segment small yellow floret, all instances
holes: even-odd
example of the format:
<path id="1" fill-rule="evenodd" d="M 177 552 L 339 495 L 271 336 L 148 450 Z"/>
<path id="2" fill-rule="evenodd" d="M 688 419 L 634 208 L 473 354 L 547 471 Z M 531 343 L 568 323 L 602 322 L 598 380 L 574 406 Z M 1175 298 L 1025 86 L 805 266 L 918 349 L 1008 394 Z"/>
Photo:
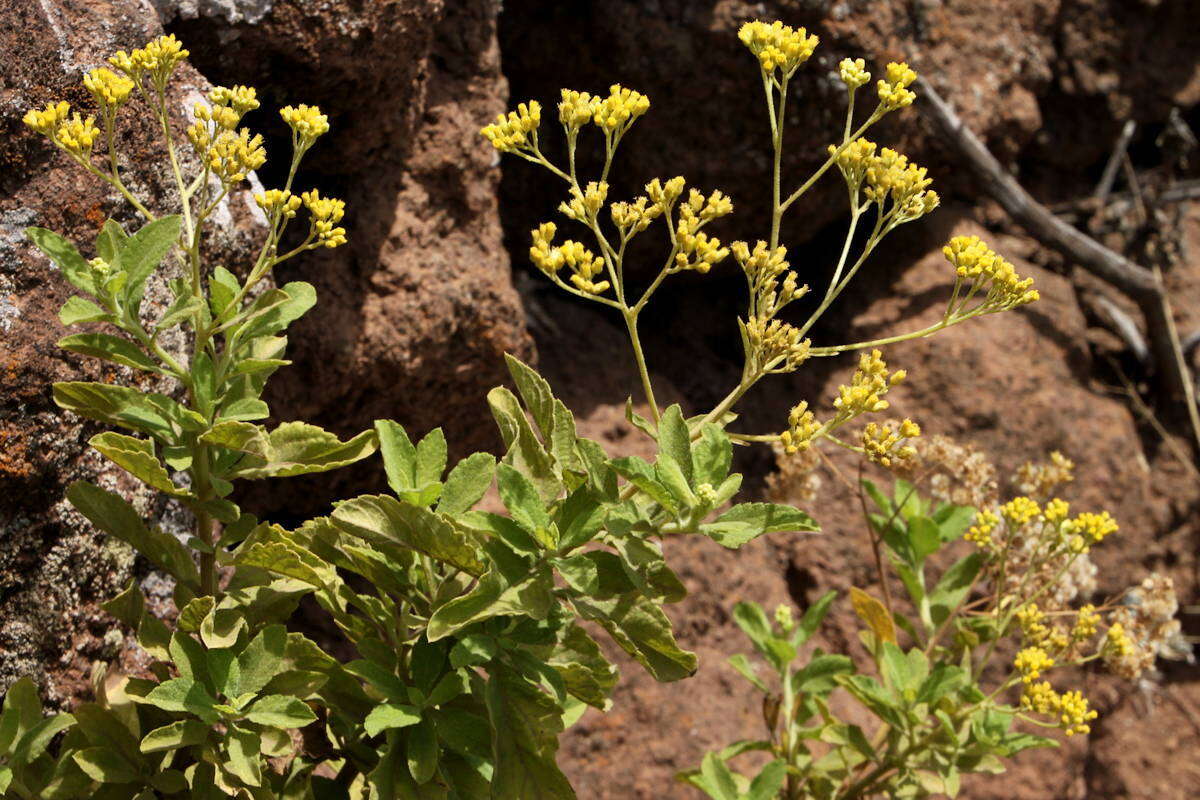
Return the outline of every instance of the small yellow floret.
<path id="1" fill-rule="evenodd" d="M 1094 604 L 1086 604 L 1078 610 L 1077 618 L 1071 633 L 1071 638 L 1076 641 L 1082 641 L 1088 639 L 1096 634 L 1100 621 L 1100 615 L 1096 612 Z"/>
<path id="2" fill-rule="evenodd" d="M 144 46 L 129 53 L 119 51 L 109 59 L 110 65 L 123 72 L 139 86 L 144 75 L 149 74 L 156 89 L 161 92 L 173 71 L 190 54 L 172 34 L 158 37 Z"/>
<path id="3" fill-rule="evenodd" d="M 561 95 L 562 99 L 558 106 L 560 121 L 568 132 L 573 132 L 590 123 L 597 112 L 601 99 L 588 93 L 565 89 L 561 89 Z"/>
<path id="4" fill-rule="evenodd" d="M 302 202 L 302 198 L 287 190 L 271 189 L 254 195 L 256 204 L 269 214 L 279 213 L 281 217 L 288 219 L 295 217 Z"/>
<path id="5" fill-rule="evenodd" d="M 943 249 L 944 256 L 955 268 L 957 277 L 971 287 L 973 294 L 986 286 L 986 296 L 981 308 L 986 313 L 1010 309 L 1039 299 L 1039 293 L 1033 287 L 1033 278 L 1021 279 L 1010 264 L 997 254 L 977 236 L 959 236 L 953 238 Z"/>
<path id="6" fill-rule="evenodd" d="M 610 87 L 610 95 L 601 100 L 594 106 L 593 119 L 594 123 L 608 134 L 622 135 L 635 120 L 649 110 L 650 102 L 647 97 L 633 90 L 621 87 L 618 83 Z"/>
<path id="7" fill-rule="evenodd" d="M 999 522 L 999 517 L 990 511 L 982 510 L 976 515 L 975 523 L 964 536 L 964 540 L 972 542 L 982 549 L 991 549 L 992 543 L 992 534 Z"/>
<path id="8" fill-rule="evenodd" d="M 541 105 L 536 101 L 519 104 L 516 111 L 498 115 L 495 122 L 481 129 L 480 133 L 500 152 L 515 152 L 519 150 L 531 148 L 536 141 L 536 131 L 540 124 L 541 114 Z"/>
<path id="9" fill-rule="evenodd" d="M 789 414 L 789 429 L 780 434 L 780 440 L 786 453 L 793 454 L 807 450 L 811 445 L 813 439 L 823 427 L 808 408 L 808 403 L 805 401 L 792 408 Z"/>
<path id="10" fill-rule="evenodd" d="M 256 134 L 252 137 L 246 128 L 235 132 L 223 129 L 215 136 L 205 155 L 208 169 L 223 182 L 229 184 L 237 183 L 245 179 L 248 173 L 261 167 L 266 161 L 266 154 L 264 149 L 262 135 Z"/>
<path id="11" fill-rule="evenodd" d="M 1043 512 L 1043 516 L 1047 523 L 1054 525 L 1058 525 L 1067 518 L 1069 511 L 1069 503 L 1059 498 L 1055 498 L 1048 502 Z"/>
<path id="12" fill-rule="evenodd" d="M 891 111 L 911 105 L 916 97 L 915 93 L 907 88 L 916 80 L 917 74 L 904 62 L 892 62 L 887 65 L 885 78 L 877 82 L 879 100 L 885 111 Z"/>
<path id="13" fill-rule="evenodd" d="M 1023 681 L 1028 684 L 1040 676 L 1042 671 L 1054 667 L 1055 661 L 1040 647 L 1028 647 L 1021 650 L 1014 660 L 1014 667 L 1021 673 Z"/>
<path id="14" fill-rule="evenodd" d="M 890 388 L 904 380 L 906 374 L 904 370 L 898 370 L 888 375 L 887 367 L 880 350 L 874 350 L 863 354 L 849 386 L 843 385 L 839 387 L 839 397 L 834 400 L 834 405 L 840 413 L 848 418 L 865 413 L 882 411 L 889 407 L 888 401 L 881 399 Z"/>
<path id="15" fill-rule="evenodd" d="M 232 108 L 240 116 L 258 108 L 260 104 L 257 98 L 257 93 L 254 88 L 240 85 L 231 88 L 223 87 L 215 87 L 209 94 L 210 101 L 219 106 Z M 305 110 L 308 106 L 301 106 Z"/>
<path id="16" fill-rule="evenodd" d="M 744 24 L 739 31 L 739 38 L 758 60 L 763 72 L 770 73 L 777 69 L 786 77 L 791 75 L 798 67 L 810 58 L 819 42 L 819 38 L 815 35 L 810 36 L 805 28 L 793 28 L 778 21 L 769 24 L 761 21 L 755 21 Z"/>
<path id="17" fill-rule="evenodd" d="M 869 460 L 889 469 L 898 462 L 907 462 L 916 456 L 915 448 L 904 443 L 909 439 L 920 435 L 920 427 L 910 419 L 905 419 L 895 428 L 891 422 L 881 426 L 873 422 L 866 424 L 861 437 L 864 453 Z"/>
<path id="18" fill-rule="evenodd" d="M 865 68 L 865 61 L 861 58 L 855 59 L 845 58 L 839 64 L 840 77 L 849 89 L 853 91 L 869 82 L 871 75 Z"/>
<path id="19" fill-rule="evenodd" d="M 1079 691 L 1070 691 L 1063 694 L 1060 701 L 1060 721 L 1067 736 L 1090 733 L 1090 726 L 1086 723 L 1098 717 L 1098 712 L 1089 709 L 1088 702 Z"/>
<path id="20" fill-rule="evenodd" d="M 43 110 L 30 109 L 23 117 L 24 124 L 39 133 L 53 137 L 61 123 L 66 120 L 70 112 L 70 104 L 66 101 L 60 101 L 56 103 L 48 103 Z"/>
<path id="21" fill-rule="evenodd" d="M 335 225 L 344 217 L 345 201 L 335 198 L 321 197 L 319 191 L 315 189 L 301 194 L 303 202 L 311 217 L 312 229 L 317 239 L 318 244 L 328 248 L 333 248 L 346 243 L 346 230 Z"/>
<path id="22" fill-rule="evenodd" d="M 85 75 L 83 83 L 96 101 L 104 109 L 114 109 L 124 104 L 128 99 L 135 86 L 134 82 L 128 78 L 117 74 L 106 68 L 101 67 L 92 70 Z"/>
<path id="23" fill-rule="evenodd" d="M 1037 503 L 1028 497 L 1021 496 L 1011 500 L 1000 507 L 1000 514 L 1010 528 L 1020 528 L 1040 515 L 1041 510 Z"/>
<path id="24" fill-rule="evenodd" d="M 1068 532 L 1076 536 L 1082 537 L 1089 547 L 1100 542 L 1109 535 L 1117 531 L 1120 527 L 1106 510 L 1099 513 L 1085 512 L 1080 514 L 1067 524 Z"/>
<path id="25" fill-rule="evenodd" d="M 288 126 L 293 130 L 295 139 L 301 147 L 307 147 L 319 137 L 329 131 L 328 117 L 320 111 L 319 107 L 302 104 L 296 107 L 286 106 L 280 110 L 280 115 Z"/>
<path id="26" fill-rule="evenodd" d="M 70 120 L 63 122 L 58 128 L 54 135 L 54 140 L 68 152 L 80 158 L 86 158 L 90 157 L 95 140 L 100 135 L 100 131 L 95 125 L 94 116 L 82 117 L 79 113 L 75 113 Z"/>

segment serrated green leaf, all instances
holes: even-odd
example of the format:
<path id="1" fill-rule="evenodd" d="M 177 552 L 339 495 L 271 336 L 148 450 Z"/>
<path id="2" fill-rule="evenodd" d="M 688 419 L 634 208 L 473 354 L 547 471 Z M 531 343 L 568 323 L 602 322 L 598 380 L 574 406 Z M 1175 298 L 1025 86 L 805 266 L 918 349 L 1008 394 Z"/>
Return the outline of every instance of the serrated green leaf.
<path id="1" fill-rule="evenodd" d="M 75 721 L 71 714 L 57 714 L 39 720 L 17 737 L 8 755 L 8 763 L 27 766 L 43 755 L 51 740 L 60 732 L 72 726 Z"/>
<path id="2" fill-rule="evenodd" d="M 600 623 L 617 643 L 640 663 L 659 681 L 672 681 L 692 676 L 698 667 L 695 654 L 678 648 L 670 622 L 656 603 L 635 592 L 612 599 L 595 599 L 579 598 L 574 601 L 582 617 Z"/>
<path id="3" fill-rule="evenodd" d="M 72 752 L 71 757 L 83 772 L 96 781 L 103 784 L 127 784 L 137 782 L 143 779 L 135 765 L 131 764 L 115 751 L 102 747 L 93 747 Z"/>
<path id="4" fill-rule="evenodd" d="M 822 623 L 837 595 L 836 590 L 831 590 L 818 599 L 814 604 L 807 609 L 792 636 L 792 644 L 796 647 L 800 647 L 812 636 Z"/>
<path id="5" fill-rule="evenodd" d="M 154 445 L 152 441 L 112 432 L 105 432 L 90 438 L 89 444 L 108 459 L 153 488 L 175 496 L 189 496 L 191 491 L 175 485 L 165 467 L 156 456 Z"/>
<path id="6" fill-rule="evenodd" d="M 72 295 L 64 304 L 59 313 L 59 319 L 64 326 L 68 326 L 81 323 L 102 322 L 115 322 L 115 317 L 107 311 L 89 300 L 77 295 Z"/>
<path id="7" fill-rule="evenodd" d="M 378 439 L 373 431 L 366 431 L 342 443 L 335 435 L 318 427 L 301 422 L 286 422 L 268 433 L 259 426 L 231 420 L 218 423 L 200 437 L 201 442 L 241 452 L 246 454 L 229 473 L 228 477 L 255 479 L 270 477 L 285 477 L 326 471 L 344 466 L 367 457 L 375 451 Z"/>
<path id="8" fill-rule="evenodd" d="M 282 293 L 282 300 L 277 296 L 266 302 L 266 310 L 256 315 L 242 327 L 241 334 L 243 341 L 271 335 L 281 332 L 311 309 L 316 304 L 316 291 L 310 284 L 303 282 L 289 282 L 278 291 Z"/>
<path id="9" fill-rule="evenodd" d="M 230 725 L 224 738 L 225 750 L 227 757 L 222 766 L 248 786 L 257 787 L 262 783 L 260 747 L 262 738 L 260 733 L 245 729 L 237 725 Z"/>
<path id="10" fill-rule="evenodd" d="M 735 549 L 763 534 L 774 532 L 816 532 L 820 530 L 819 526 L 808 514 L 789 506 L 767 503 L 744 503 L 733 507 L 711 522 L 700 526 L 700 532 L 726 547 Z"/>
<path id="11" fill-rule="evenodd" d="M 104 223 L 96 240 L 97 254 L 112 266 L 118 264 L 121 252 L 128 237 L 122 226 L 111 218 Z"/>
<path id="12" fill-rule="evenodd" d="M 703 789 L 715 800 L 739 800 L 739 794 L 734 776 L 725 762 L 714 753 L 709 752 L 704 758 L 701 765 L 700 774 L 704 781 Z"/>
<path id="13" fill-rule="evenodd" d="M 653 467 L 643 460 L 635 456 L 612 459 L 607 463 L 616 472 L 642 491 L 652 499 L 673 514 L 678 513 L 679 507 L 672 494 L 658 479 Z"/>
<path id="14" fill-rule="evenodd" d="M 443 518 L 426 509 L 404 504 L 386 495 L 373 496 L 367 495 L 339 504 L 332 515 L 335 525 L 345 533 L 370 541 L 396 544 L 426 554 L 475 576 L 483 574 L 485 566 L 478 556 L 476 547 L 470 539 Z"/>
<path id="15" fill-rule="evenodd" d="M 158 374 L 163 374 L 158 364 L 137 345 L 120 337 L 99 333 L 72 334 L 58 341 L 57 346 L 64 350 Z"/>
<path id="16" fill-rule="evenodd" d="M 557 737 L 562 728 L 558 706 L 551 698 L 505 668 L 491 675 L 487 684 L 486 701 L 492 732 L 492 755 L 495 766 L 492 781 L 492 796 L 498 798 L 521 798 L 525 800 L 574 800 L 575 794 L 566 778 L 556 765 Z"/>
<path id="17" fill-rule="evenodd" d="M 456 464 L 447 477 L 441 492 L 437 508 L 437 513 L 455 516 L 467 512 L 481 499 L 490 487 L 495 473 L 496 459 L 488 453 L 474 453 Z"/>
<path id="18" fill-rule="evenodd" d="M 59 269 L 67 280 L 78 289 L 94 296 L 98 292 L 92 276 L 91 267 L 78 251 L 73 244 L 57 233 L 40 227 L 31 227 L 26 229 L 27 236 Z"/>
<path id="19" fill-rule="evenodd" d="M 836 676 L 855 672 L 852 659 L 840 654 L 830 654 L 816 653 L 803 668 L 792 675 L 793 692 L 812 694 L 827 694 L 837 686 Z"/>
<path id="20" fill-rule="evenodd" d="M 76 509 L 98 528 L 128 544 L 154 564 L 195 589 L 199 588 L 199 575 L 191 554 L 183 544 L 172 535 L 157 529 L 148 529 L 131 506 L 121 498 L 94 485 L 80 481 L 68 487 L 67 498 Z"/>
<path id="21" fill-rule="evenodd" d="M 679 405 L 675 404 L 665 410 L 660 419 L 658 431 L 658 441 L 661 452 L 671 457 L 680 470 L 688 486 L 694 488 L 693 478 L 694 472 L 691 444 L 691 436 Z"/>
<path id="22" fill-rule="evenodd" d="M 787 763 L 781 759 L 777 759 L 766 764 L 752 782 L 746 796 L 746 800 L 772 800 L 777 797 L 787 776 Z"/>
<path id="23" fill-rule="evenodd" d="M 248 643 L 246 647 L 237 657 L 237 663 L 239 667 L 239 679 L 237 683 L 237 695 L 256 694 L 261 690 L 282 670 L 287 642 L 287 631 L 282 624 L 266 626 Z"/>
<path id="24" fill-rule="evenodd" d="M 381 731 L 401 728 L 415 725 L 421 721 L 421 713 L 415 706 L 390 703 L 382 703 L 374 708 L 365 719 L 363 725 L 368 736 L 377 736 Z"/>
<path id="25" fill-rule="evenodd" d="M 563 486 L 554 469 L 551 457 L 534 433 L 516 396 L 504 387 L 496 387 L 490 391 L 487 397 L 490 409 L 496 421 L 507 450 L 503 461 L 517 469 L 535 484 L 543 501 L 549 502 L 557 498 Z"/>
<path id="26" fill-rule="evenodd" d="M 216 722 L 220 715 L 213 709 L 217 702 L 203 685 L 191 678 L 180 677 L 166 681 L 159 684 L 145 696 L 144 702 L 167 711 L 191 713 L 201 721 L 210 725 Z"/>
<path id="27" fill-rule="evenodd" d="M 730 439 L 718 426 L 708 423 L 701 427 L 701 437 L 691 444 L 692 459 L 694 466 L 694 482 L 696 486 L 706 483 L 715 488 L 725 480 L 729 473 L 732 461 L 732 444 Z"/>
<path id="28" fill-rule="evenodd" d="M 245 718 L 254 723 L 281 729 L 301 728 L 316 720 L 316 716 L 306 703 L 296 698 L 282 695 L 267 695 L 254 702 L 244 713 Z"/>
<path id="29" fill-rule="evenodd" d="M 61 382 L 53 385 L 53 399 L 61 408 L 110 425 L 148 433 L 165 442 L 173 442 L 180 431 L 202 431 L 207 424 L 203 417 L 164 395 L 153 393 L 144 393 L 128 387 L 88 382 Z"/>
<path id="30" fill-rule="evenodd" d="M 545 618 L 552 603 L 553 583 L 550 570 L 543 568 L 518 582 L 511 584 L 495 571 L 486 572 L 471 591 L 446 603 L 437 609 L 431 617 L 426 631 L 429 641 L 436 642 L 476 622 L 504 615 L 523 615 L 538 619 Z"/>
<path id="31" fill-rule="evenodd" d="M 557 545 L 550 533 L 550 519 L 536 487 L 521 473 L 507 464 L 501 463 L 497 469 L 497 481 L 501 499 L 515 521 L 537 540 L 549 549 L 554 549 Z"/>

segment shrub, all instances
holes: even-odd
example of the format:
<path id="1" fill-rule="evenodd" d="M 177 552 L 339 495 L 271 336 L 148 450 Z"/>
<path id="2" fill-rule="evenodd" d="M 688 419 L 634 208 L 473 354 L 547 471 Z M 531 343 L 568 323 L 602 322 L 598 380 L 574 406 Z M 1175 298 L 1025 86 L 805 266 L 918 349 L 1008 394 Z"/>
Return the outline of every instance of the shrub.
<path id="1" fill-rule="evenodd" d="M 257 260 L 236 272 L 207 263 L 203 243 L 213 210 L 266 160 L 261 139 L 240 124 L 259 104 L 253 88 L 216 88 L 193 109 L 188 156 L 178 147 L 167 108 L 167 86 L 187 52 L 171 35 L 113 59 L 84 78 L 102 124 L 60 102 L 28 113 L 26 122 L 87 171 L 114 187 L 146 221 L 136 232 L 105 222 L 90 259 L 50 230 L 32 228 L 28 234 L 80 293 L 62 308 L 63 324 L 93 326 L 60 342 L 64 348 L 163 379 L 176 387 L 161 394 L 109 383 L 56 383 L 53 397 L 64 410 L 134 433 L 101 432 L 90 443 L 106 458 L 193 511 L 195 532 L 185 543 L 145 521 L 117 494 L 83 482 L 69 487 L 68 498 L 95 526 L 129 545 L 175 581 L 175 629 L 150 613 L 136 584 L 105 605 L 151 658 L 147 672 L 126 676 L 97 664 L 94 700 L 43 720 L 32 682 L 11 687 L 0 722 L 0 789 L 7 798 L 476 798 L 562 798 L 575 796 L 555 759 L 559 735 L 588 706 L 606 710 L 619 675 L 592 635 L 601 629 L 658 681 L 682 680 L 696 671 L 696 657 L 678 646 L 663 607 L 686 594 L 658 544 L 666 535 L 701 535 L 734 549 L 766 533 L 818 530 L 810 516 L 786 504 L 736 502 L 742 476 L 731 472 L 732 443 L 769 442 L 798 453 L 827 438 L 885 465 L 911 457 L 912 421 L 866 425 L 855 445 L 833 436 L 854 419 L 887 409 L 886 393 L 905 373 L 887 368 L 879 347 L 1033 301 L 1038 293 L 978 239 L 955 238 L 945 252 L 957 277 L 945 313 L 936 325 L 874 341 L 814 347 L 806 335 L 889 232 L 937 208 L 924 168 L 862 137 L 872 124 L 912 103 L 914 74 L 904 63 L 887 65 L 874 110 L 859 121 L 854 97 L 870 78 L 861 59 L 840 65 L 849 100 L 845 129 L 817 172 L 785 194 L 781 166 L 789 82 L 818 42 L 803 30 L 755 22 L 740 35 L 759 62 L 774 151 L 770 232 L 763 241 L 723 243 L 705 229 L 733 209 L 728 196 L 687 189 L 683 177 L 651 180 L 643 197 L 610 203 L 607 178 L 622 139 L 650 106 L 647 97 L 616 85 L 603 97 L 565 90 L 558 108 L 569 161 L 555 166 L 538 147 L 541 107 L 530 101 L 482 130 L 493 145 L 550 171 L 567 185 L 561 212 L 592 242 L 556 241 L 550 221 L 533 232 L 530 258 L 556 286 L 622 316 L 651 416 L 627 415 L 657 446 L 654 462 L 607 451 L 577 433 L 571 412 L 533 368 L 509 357 L 514 392 L 498 386 L 487 397 L 506 449 L 501 459 L 479 452 L 452 465 L 440 429 L 414 441 L 399 423 L 385 420 L 346 441 L 303 421 L 265 428 L 264 383 L 285 361 L 287 327 L 314 306 L 315 292 L 307 283 L 272 284 L 274 266 L 305 251 L 344 243 L 343 202 L 294 187 L 301 158 L 329 126 L 319 109 L 302 105 L 279 112 L 292 131 L 292 156 L 284 186 L 254 195 L 268 228 Z M 638 320 L 664 279 L 683 271 L 706 273 L 732 255 L 747 279 L 749 305 L 738 326 L 745 356 L 741 380 L 716 407 L 695 416 L 657 404 L 638 330 Z M 834 167 L 844 176 L 850 205 L 850 228 L 830 285 L 803 325 L 784 321 L 782 309 L 806 294 L 779 241 L 780 220 L 819 178 Z M 235 482 L 334 470 L 379 450 L 391 493 L 356 497 L 292 530 L 247 514 L 233 501 Z M 823 422 L 802 402 L 779 435 L 730 432 L 735 404 L 763 378 L 800 369 L 808 359 L 862 350 L 858 369 Z M 159 216 L 129 191 L 120 173 L 118 117 L 133 98 L 161 130 L 180 213 Z M 358 657 L 343 664 L 288 624 L 305 596 L 311 596 L 355 648 Z M 637 290 L 626 278 L 626 245 L 660 220 L 670 245 L 657 275 Z M 142 304 L 146 285 L 157 273 L 168 277 L 173 301 L 157 319 Z M 603 144 L 603 170 L 593 181 L 577 175 L 576 150 L 586 139 Z M 899 661 L 876 613 L 876 652 L 911 672 L 920 665 Z M 168 351 L 162 333 L 181 327 L 188 352 Z M 480 501 L 494 485 L 507 514 L 489 512 Z M 290 224 L 304 207 L 309 229 L 299 236 Z"/>

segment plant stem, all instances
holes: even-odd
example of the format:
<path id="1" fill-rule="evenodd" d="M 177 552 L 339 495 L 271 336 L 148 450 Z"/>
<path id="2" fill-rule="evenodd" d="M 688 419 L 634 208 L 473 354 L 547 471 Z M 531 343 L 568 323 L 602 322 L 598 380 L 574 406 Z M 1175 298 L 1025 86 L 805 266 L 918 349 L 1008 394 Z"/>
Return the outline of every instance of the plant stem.
<path id="1" fill-rule="evenodd" d="M 658 406 L 654 394 L 638 332 L 638 317 L 637 313 L 628 308 L 624 308 L 622 314 L 626 324 L 632 348 L 646 399 L 650 406 L 655 425 L 659 423 L 660 417 Z"/>

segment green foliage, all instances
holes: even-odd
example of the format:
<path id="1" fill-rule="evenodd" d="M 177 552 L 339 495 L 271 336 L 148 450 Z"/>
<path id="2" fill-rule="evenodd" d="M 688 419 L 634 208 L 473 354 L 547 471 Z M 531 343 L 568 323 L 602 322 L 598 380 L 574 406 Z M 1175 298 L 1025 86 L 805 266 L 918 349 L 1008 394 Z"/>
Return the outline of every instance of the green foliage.
<path id="1" fill-rule="evenodd" d="M 891 498 L 867 480 L 862 485 L 877 507 L 867 520 L 884 547 L 886 558 L 907 591 L 910 615 L 852 587 L 852 606 L 864 625 L 859 635 L 871 659 L 863 666 L 846 656 L 814 649 L 804 656 L 800 652 L 834 605 L 836 592 L 825 594 L 796 623 L 786 605 L 771 619 L 757 603 L 740 603 L 734 610 L 734 619 L 768 668 L 764 678 L 745 654 L 732 657 L 728 663 L 762 695 L 767 740 L 738 742 L 706 756 L 701 767 L 677 776 L 717 800 L 779 797 L 836 800 L 874 796 L 913 798 L 958 794 L 963 774 L 1003 772 L 1003 760 L 1031 747 L 1057 746 L 1055 740 L 1025 733 L 1014 726 L 1022 708 L 1005 705 L 1003 691 L 1021 680 L 1010 672 L 994 692 L 982 689 L 983 674 L 997 641 L 1009 628 L 998 612 L 976 616 L 965 609 L 985 559 L 974 551 L 941 570 L 935 582 L 929 578 L 930 565 L 961 539 L 975 515 L 975 509 L 950 505 L 933 506 L 905 481 L 897 481 Z M 737 756 L 761 750 L 773 757 L 754 775 L 738 774 L 730 764 Z M 858 709 L 847 709 L 843 699 L 851 699 Z"/>

